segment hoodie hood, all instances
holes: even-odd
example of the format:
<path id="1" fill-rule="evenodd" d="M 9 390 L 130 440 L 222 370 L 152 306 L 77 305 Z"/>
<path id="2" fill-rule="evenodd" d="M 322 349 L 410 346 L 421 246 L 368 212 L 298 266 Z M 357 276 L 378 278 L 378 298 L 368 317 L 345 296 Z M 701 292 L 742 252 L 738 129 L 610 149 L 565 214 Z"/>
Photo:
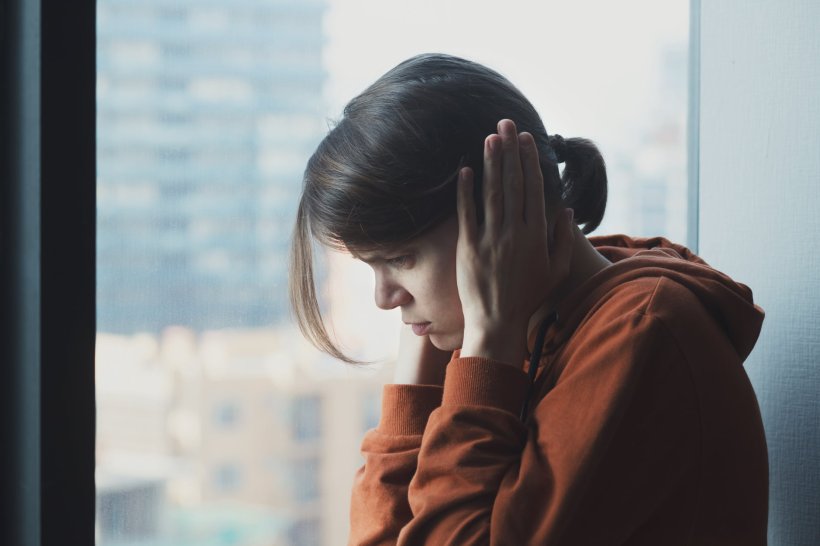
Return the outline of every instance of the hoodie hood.
<path id="1" fill-rule="evenodd" d="M 700 302 L 722 328 L 741 360 L 745 360 L 757 341 L 764 317 L 764 311 L 754 303 L 751 290 L 746 286 L 733 280 L 726 275 L 710 267 L 707 263 L 684 246 L 673 243 L 662 237 L 646 238 L 633 238 L 623 235 L 588 237 L 591 244 L 613 264 L 597 273 L 565 297 L 556 309 L 560 320 L 548 330 L 545 352 L 551 352 L 558 348 L 571 334 L 600 298 L 609 291 L 624 283 L 643 277 L 665 277 L 687 288 Z"/>

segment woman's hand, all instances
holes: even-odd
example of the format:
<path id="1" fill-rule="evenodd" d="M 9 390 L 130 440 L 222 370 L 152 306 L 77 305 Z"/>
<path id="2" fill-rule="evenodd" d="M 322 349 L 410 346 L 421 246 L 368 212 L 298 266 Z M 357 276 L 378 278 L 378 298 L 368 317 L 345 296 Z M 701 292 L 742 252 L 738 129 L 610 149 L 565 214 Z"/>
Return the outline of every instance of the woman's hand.
<path id="1" fill-rule="evenodd" d="M 483 356 L 518 366 L 522 365 L 526 356 L 527 328 L 530 318 L 567 276 L 572 252 L 573 232 L 569 215 L 559 214 L 556 221 L 553 249 L 549 247 L 544 203 L 543 180 L 534 138 L 528 133 L 518 133 L 512 120 L 501 120 L 498 125 L 498 134 L 489 135 L 485 141 L 483 190 L 484 220 L 482 227 L 477 224 L 473 194 L 473 171 L 464 167 L 459 174 L 458 203 L 459 233 L 456 262 L 458 290 L 465 321 L 464 337 L 461 356 Z"/>
<path id="2" fill-rule="evenodd" d="M 430 341 L 428 336 L 417 336 L 412 330 L 411 325 L 403 324 L 400 335 L 399 348 L 394 374 L 394 383 L 399 384 L 443 385 L 444 381 L 446 366 L 452 355 L 452 351 L 443 351 L 435 347 Z"/>

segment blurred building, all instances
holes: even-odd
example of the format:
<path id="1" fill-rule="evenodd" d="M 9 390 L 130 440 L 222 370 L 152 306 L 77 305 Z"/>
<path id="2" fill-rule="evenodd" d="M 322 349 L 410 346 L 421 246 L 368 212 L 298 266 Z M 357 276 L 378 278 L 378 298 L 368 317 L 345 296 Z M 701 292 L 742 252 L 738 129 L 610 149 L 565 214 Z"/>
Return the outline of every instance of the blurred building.
<path id="1" fill-rule="evenodd" d="M 155 543 L 147 540 L 176 540 L 179 546 L 186 546 L 184 528 L 190 531 L 195 514 L 206 511 L 231 523 L 230 513 L 240 514 L 242 506 L 263 518 L 255 523 L 277 531 L 281 546 L 294 546 L 344 543 L 348 532 L 349 497 L 355 470 L 363 463 L 358 449 L 364 432 L 378 423 L 381 386 L 392 372 L 388 367 L 360 372 L 329 361 L 300 343 L 292 330 L 211 331 L 198 336 L 188 329 L 170 328 L 161 337 L 101 335 L 98 340 L 97 374 L 98 426 L 98 523 L 102 546 Z M 271 533 L 257 541 L 223 543 L 253 546 L 272 543 Z"/>
<path id="2" fill-rule="evenodd" d="M 181 324 L 197 329 L 224 327 L 252 327 L 277 323 L 286 317 L 287 255 L 302 173 L 307 158 L 328 128 L 322 121 L 324 73 L 321 62 L 324 0 L 237 0 L 225 3 L 170 0 L 100 0 L 97 6 L 98 128 L 98 330 L 118 333 L 155 332 L 168 325 Z"/>
<path id="3" fill-rule="evenodd" d="M 688 197 L 687 180 L 687 79 L 688 51 L 685 43 L 677 46 L 668 46 L 659 52 L 658 88 L 657 101 L 653 106 L 652 124 L 642 130 L 642 138 L 635 155 L 633 165 L 632 208 L 636 213 L 633 220 L 634 232 L 646 236 L 662 235 L 680 243 L 686 243 Z"/>
<path id="4" fill-rule="evenodd" d="M 645 105 L 651 114 L 643 119 L 643 123 L 624 132 L 624 139 L 605 157 L 610 184 L 606 216 L 597 233 L 624 232 L 632 236 L 649 237 L 661 235 L 681 244 L 686 244 L 688 216 L 687 140 L 688 60 L 687 44 L 670 44 L 658 52 L 657 89 L 653 103 Z"/>

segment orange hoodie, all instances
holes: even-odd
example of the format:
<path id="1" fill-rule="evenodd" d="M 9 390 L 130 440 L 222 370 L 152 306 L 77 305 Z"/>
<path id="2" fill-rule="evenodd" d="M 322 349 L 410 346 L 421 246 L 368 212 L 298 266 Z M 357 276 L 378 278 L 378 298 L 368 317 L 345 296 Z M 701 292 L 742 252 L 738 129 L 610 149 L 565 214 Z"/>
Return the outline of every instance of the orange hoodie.
<path id="1" fill-rule="evenodd" d="M 352 494 L 350 544 L 455 545 L 751 545 L 766 544 L 768 501 L 768 465 L 764 431 L 755 395 L 742 365 L 757 340 L 764 315 L 747 287 L 711 268 L 687 249 L 661 238 L 645 239 L 612 236 L 589 239 L 612 263 L 567 296 L 557 309 L 558 321 L 549 326 L 525 421 L 519 416 L 530 386 L 527 371 L 484 358 L 452 356 L 443 386 L 385 385 L 380 425 L 366 433 L 361 447 L 366 462 L 357 473 Z"/>

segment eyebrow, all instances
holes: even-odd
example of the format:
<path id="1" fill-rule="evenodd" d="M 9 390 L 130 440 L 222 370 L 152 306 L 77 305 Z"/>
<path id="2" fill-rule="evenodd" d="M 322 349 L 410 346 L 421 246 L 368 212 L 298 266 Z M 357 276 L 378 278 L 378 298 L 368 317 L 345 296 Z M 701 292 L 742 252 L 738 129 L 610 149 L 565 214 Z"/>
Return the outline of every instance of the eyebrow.
<path id="1" fill-rule="evenodd" d="M 370 264 L 380 261 L 385 261 L 388 259 L 386 255 L 377 252 L 367 255 L 363 255 L 349 249 L 349 251 L 353 258 L 363 262 L 363 263 Z M 386 254 L 404 254 L 413 252 L 414 250 L 411 245 L 399 245 L 392 249 Z"/>
<path id="2" fill-rule="evenodd" d="M 365 263 L 371 263 L 385 258 L 379 254 L 375 253 L 368 255 L 363 255 L 353 250 L 348 249 L 349 252 L 354 259 L 361 261 Z"/>

